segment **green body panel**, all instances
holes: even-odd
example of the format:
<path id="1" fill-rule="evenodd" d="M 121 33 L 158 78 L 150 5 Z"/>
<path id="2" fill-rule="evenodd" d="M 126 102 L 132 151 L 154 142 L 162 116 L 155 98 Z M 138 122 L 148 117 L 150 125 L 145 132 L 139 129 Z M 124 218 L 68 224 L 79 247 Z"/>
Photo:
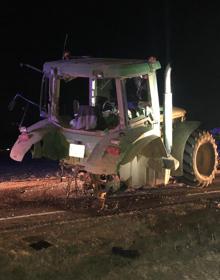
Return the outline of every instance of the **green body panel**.
<path id="1" fill-rule="evenodd" d="M 87 169 L 91 172 L 97 174 L 110 174 L 117 173 L 120 166 L 124 160 L 130 153 L 135 141 L 139 138 L 143 137 L 144 133 L 148 132 L 152 128 L 147 126 L 143 126 L 132 129 L 128 129 L 117 131 L 113 133 L 108 133 L 97 143 L 89 156 L 85 159 L 84 163 Z M 109 145 L 119 147 L 120 151 L 120 156 L 113 156 L 106 153 L 106 149 Z M 120 143 L 117 145 L 111 144 L 111 141 L 117 139 Z"/>
<path id="2" fill-rule="evenodd" d="M 201 123 L 197 121 L 183 121 L 185 122 L 180 122 L 176 123 L 173 129 L 173 144 L 171 153 L 173 157 L 177 159 L 179 162 L 179 167 L 177 170 L 173 171 L 171 175 L 176 176 L 182 176 L 183 174 L 183 157 L 185 145 L 187 141 L 187 140 L 193 131 L 199 127 Z"/>
<path id="3" fill-rule="evenodd" d="M 34 158 L 45 157 L 50 159 L 57 160 L 68 159 L 69 144 L 71 143 L 80 142 L 86 146 L 86 154 L 85 158 L 81 159 L 78 163 L 85 166 L 87 170 L 95 174 L 109 174 L 116 173 L 122 160 L 124 161 L 125 157 L 129 156 L 130 157 L 132 156 L 132 152 L 137 145 L 135 142 L 138 138 L 142 138 L 139 142 L 143 143 L 145 147 L 148 142 L 148 137 L 144 139 L 143 137 L 144 133 L 148 132 L 152 127 L 143 126 L 132 129 L 126 129 L 122 131 L 117 131 L 113 133 L 106 133 L 101 136 L 90 136 L 81 134 L 73 133 L 68 132 L 61 128 L 51 127 L 47 131 L 39 142 L 34 145 L 33 156 Z M 114 156 L 110 155 L 105 152 L 107 147 L 112 145 L 111 142 L 112 139 L 118 139 L 121 153 L 120 156 Z"/>

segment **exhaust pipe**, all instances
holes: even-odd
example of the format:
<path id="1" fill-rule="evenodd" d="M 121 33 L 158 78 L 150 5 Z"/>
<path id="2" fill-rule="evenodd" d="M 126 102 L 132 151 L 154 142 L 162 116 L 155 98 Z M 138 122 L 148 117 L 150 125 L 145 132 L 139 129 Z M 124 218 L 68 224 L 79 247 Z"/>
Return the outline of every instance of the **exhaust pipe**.
<path id="1" fill-rule="evenodd" d="M 163 134 L 164 144 L 166 148 L 168 154 L 171 154 L 172 144 L 172 101 L 171 82 L 171 67 L 169 63 L 166 67 L 165 72 L 165 85 L 164 102 L 163 115 L 164 129 Z"/>

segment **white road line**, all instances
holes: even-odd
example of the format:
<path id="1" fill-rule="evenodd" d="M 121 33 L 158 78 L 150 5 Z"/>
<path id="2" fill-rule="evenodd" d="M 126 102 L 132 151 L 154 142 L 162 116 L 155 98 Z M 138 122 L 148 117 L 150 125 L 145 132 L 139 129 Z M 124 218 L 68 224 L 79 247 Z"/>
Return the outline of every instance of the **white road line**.
<path id="1" fill-rule="evenodd" d="M 211 194 L 216 193 L 220 193 L 220 191 L 206 191 L 208 192 L 196 193 L 188 194 L 185 196 L 190 196 L 203 195 Z"/>
<path id="2" fill-rule="evenodd" d="M 19 219 L 31 217 L 40 216 L 50 215 L 64 213 L 67 211 L 61 210 L 60 211 L 56 211 L 46 212 L 31 214 L 26 215 L 14 216 L 10 217 L 0 218 L 0 221 L 11 220 L 15 219 Z"/>

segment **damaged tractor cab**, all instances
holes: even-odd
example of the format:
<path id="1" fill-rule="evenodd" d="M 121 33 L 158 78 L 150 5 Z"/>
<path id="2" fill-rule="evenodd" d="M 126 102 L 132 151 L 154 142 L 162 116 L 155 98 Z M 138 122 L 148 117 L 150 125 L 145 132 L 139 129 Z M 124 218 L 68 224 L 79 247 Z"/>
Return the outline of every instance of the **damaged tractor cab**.
<path id="1" fill-rule="evenodd" d="M 17 161 L 22 161 L 24 154 L 34 146 L 33 154 L 36 158 L 41 156 L 59 160 L 70 166 L 79 166 L 87 172 L 101 177 L 105 175 L 123 182 L 132 187 L 163 185 L 167 184 L 171 176 L 178 177 L 188 184 L 198 186 L 206 186 L 212 183 L 215 176 L 217 161 L 217 153 L 214 138 L 207 132 L 198 130 L 200 123 L 185 120 L 185 110 L 172 106 L 172 96 L 170 80 L 171 68 L 167 67 L 165 75 L 165 83 L 164 104 L 160 107 L 158 92 L 156 72 L 161 67 L 159 62 L 152 57 L 148 60 L 122 59 L 111 59 L 83 57 L 49 62 L 44 63 L 40 103 L 40 115 L 42 119 L 22 132 L 12 149 L 10 154 L 11 158 Z M 116 188 L 120 185 L 116 183 Z"/>

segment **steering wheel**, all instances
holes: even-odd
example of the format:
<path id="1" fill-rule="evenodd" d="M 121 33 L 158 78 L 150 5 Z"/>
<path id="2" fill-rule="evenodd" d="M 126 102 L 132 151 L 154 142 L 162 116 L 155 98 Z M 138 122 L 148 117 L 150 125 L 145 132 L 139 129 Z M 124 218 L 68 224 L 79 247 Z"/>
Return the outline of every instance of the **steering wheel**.
<path id="1" fill-rule="evenodd" d="M 109 112 L 114 113 L 116 111 L 116 107 L 115 107 L 114 103 L 113 103 L 109 101 L 105 101 L 102 106 L 102 113 L 107 111 L 111 111 Z"/>

